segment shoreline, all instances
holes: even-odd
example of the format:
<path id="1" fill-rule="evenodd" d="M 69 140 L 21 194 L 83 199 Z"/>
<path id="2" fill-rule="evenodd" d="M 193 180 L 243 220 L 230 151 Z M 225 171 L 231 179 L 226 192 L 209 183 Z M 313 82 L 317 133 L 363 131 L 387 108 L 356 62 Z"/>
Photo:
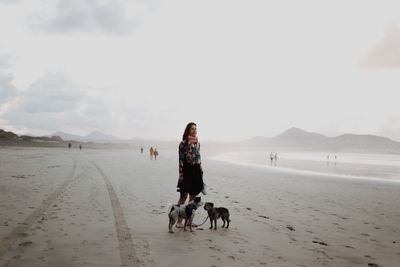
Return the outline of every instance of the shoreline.
<path id="1" fill-rule="evenodd" d="M 400 183 L 400 171 L 400 167 L 394 166 L 354 163 L 338 161 L 334 162 L 332 161 L 328 163 L 323 161 L 293 159 L 279 158 L 277 164 L 270 164 L 269 159 L 252 161 L 248 159 L 241 160 L 230 157 L 236 153 L 222 153 L 216 155 L 210 156 L 209 159 L 232 164 L 262 168 L 273 170 L 280 172 L 293 173 L 298 173 L 329 177 L 332 177 L 346 179 L 351 179 L 372 180 L 389 182 Z M 399 174 L 397 175 L 397 170 Z"/>

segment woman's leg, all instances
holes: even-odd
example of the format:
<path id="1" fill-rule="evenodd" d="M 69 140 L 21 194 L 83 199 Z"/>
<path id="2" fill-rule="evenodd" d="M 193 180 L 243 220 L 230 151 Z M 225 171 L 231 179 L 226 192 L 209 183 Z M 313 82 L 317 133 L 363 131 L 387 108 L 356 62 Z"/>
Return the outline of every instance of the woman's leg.
<path id="1" fill-rule="evenodd" d="M 178 205 L 182 205 L 186 203 L 185 202 L 188 196 L 188 193 L 181 193 L 180 198 L 178 202 Z"/>
<path id="2" fill-rule="evenodd" d="M 188 193 L 181 193 L 180 200 L 179 198 L 178 205 L 182 205 L 186 203 L 185 202 L 188 196 Z M 177 222 L 176 226 L 180 228 L 183 228 L 182 220 L 180 217 Z"/>

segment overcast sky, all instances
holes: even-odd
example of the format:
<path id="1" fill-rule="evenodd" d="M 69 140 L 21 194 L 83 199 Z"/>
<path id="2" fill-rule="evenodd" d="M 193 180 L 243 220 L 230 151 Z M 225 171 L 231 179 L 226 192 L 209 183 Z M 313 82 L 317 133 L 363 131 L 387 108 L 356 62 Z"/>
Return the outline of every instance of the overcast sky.
<path id="1" fill-rule="evenodd" d="M 274 136 L 293 126 L 331 136 L 344 133 L 377 134 L 400 140 L 400 113 L 398 93 L 400 87 L 400 1 L 251 1 L 225 1 L 93 0 L 0 0 L 0 128 L 23 134 L 45 135 L 60 131 L 83 135 L 96 130 L 122 138 L 152 138 L 168 140 L 180 139 L 186 124 L 191 121 L 198 123 L 198 132 L 200 140 L 240 140 L 258 136 Z"/>

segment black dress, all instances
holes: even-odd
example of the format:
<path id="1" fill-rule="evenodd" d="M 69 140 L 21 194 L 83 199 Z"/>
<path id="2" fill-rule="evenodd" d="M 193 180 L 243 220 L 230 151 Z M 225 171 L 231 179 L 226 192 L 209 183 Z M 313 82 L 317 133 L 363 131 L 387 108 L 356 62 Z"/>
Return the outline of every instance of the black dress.
<path id="1" fill-rule="evenodd" d="M 184 177 L 183 181 L 180 185 L 180 192 L 183 193 L 189 193 L 189 195 L 197 195 L 202 191 L 203 187 L 203 177 L 201 168 L 200 164 L 195 164 L 193 165 L 186 162 L 184 162 L 183 167 L 183 177 Z"/>
<path id="2" fill-rule="evenodd" d="M 189 195 L 198 195 L 202 191 L 203 187 L 203 173 L 201 165 L 200 152 L 200 144 L 190 144 L 186 141 L 182 141 L 179 147 L 180 175 L 184 176 L 183 177 L 183 181 L 178 183 L 178 187 L 181 195 L 185 193 L 189 193 Z"/>

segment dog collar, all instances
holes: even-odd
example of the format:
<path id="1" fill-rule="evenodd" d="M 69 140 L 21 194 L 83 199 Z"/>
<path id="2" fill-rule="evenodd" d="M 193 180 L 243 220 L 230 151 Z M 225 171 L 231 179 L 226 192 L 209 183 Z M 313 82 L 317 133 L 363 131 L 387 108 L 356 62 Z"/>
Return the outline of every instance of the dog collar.
<path id="1" fill-rule="evenodd" d="M 197 209 L 196 205 L 192 204 L 188 205 L 186 207 L 185 213 L 186 211 L 186 216 L 189 217 L 192 215 L 194 209 L 195 210 Z"/>
<path id="2" fill-rule="evenodd" d="M 197 210 L 197 206 L 193 204 L 191 204 L 187 206 L 192 210 L 195 209 L 193 210 Z"/>

